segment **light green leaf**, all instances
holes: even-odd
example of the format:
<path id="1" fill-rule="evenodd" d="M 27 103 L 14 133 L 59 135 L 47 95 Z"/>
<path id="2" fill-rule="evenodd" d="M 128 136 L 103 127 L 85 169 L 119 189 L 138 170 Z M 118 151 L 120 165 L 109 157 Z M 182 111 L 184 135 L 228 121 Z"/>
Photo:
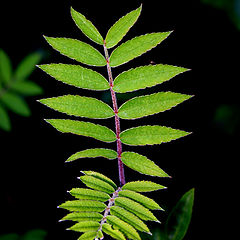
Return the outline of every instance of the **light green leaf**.
<path id="1" fill-rule="evenodd" d="M 88 231 L 90 232 L 86 232 L 81 235 L 78 239 L 79 240 L 92 240 L 96 239 L 97 233 L 96 231 Z"/>
<path id="2" fill-rule="evenodd" d="M 194 189 L 191 189 L 183 195 L 176 205 L 170 213 L 167 220 L 165 227 L 165 232 L 168 237 L 169 240 L 182 240 L 184 237 L 188 229 L 191 220 L 193 204 L 194 202 Z"/>
<path id="3" fill-rule="evenodd" d="M 33 96 L 38 95 L 43 93 L 43 91 L 41 87 L 35 83 L 30 81 L 16 81 L 11 85 L 11 89 L 18 93 L 19 93 L 26 96 Z"/>
<path id="4" fill-rule="evenodd" d="M 116 206 L 112 206 L 110 209 L 110 213 L 115 216 L 126 222 L 132 226 L 136 229 L 140 231 L 150 233 L 150 231 L 145 223 L 142 221 L 135 215 L 128 211 L 123 208 Z"/>
<path id="5" fill-rule="evenodd" d="M 134 38 L 122 44 L 113 51 L 110 57 L 110 65 L 111 67 L 115 67 L 123 64 L 139 56 L 155 47 L 170 35 L 171 32 L 163 32 L 161 33 L 153 33 L 140 36 Z"/>
<path id="6" fill-rule="evenodd" d="M 23 80 L 29 77 L 32 72 L 34 71 L 35 67 L 40 61 L 42 57 L 42 54 L 38 52 L 34 52 L 25 57 L 20 63 L 17 67 L 14 74 L 14 78 L 16 81 Z"/>
<path id="7" fill-rule="evenodd" d="M 0 50 L 0 82 L 3 81 L 1 82 L 7 83 L 11 80 L 12 74 L 12 67 L 10 59 L 6 53 L 1 49 Z"/>
<path id="8" fill-rule="evenodd" d="M 135 128 L 131 128 L 124 131 L 120 134 L 120 138 L 123 143 L 129 145 L 151 145 L 165 143 L 188 135 L 191 133 L 180 130 L 174 129 L 168 127 L 162 126 L 156 126 L 158 125 L 153 126 L 147 125 L 149 126 L 140 126 Z"/>
<path id="9" fill-rule="evenodd" d="M 141 12 L 142 6 L 139 7 L 139 8 L 133 11 L 132 11 L 118 20 L 109 30 L 105 39 L 106 45 L 107 48 L 111 48 L 115 46 L 118 42 L 120 42 L 137 20 Z"/>
<path id="10" fill-rule="evenodd" d="M 61 64 L 46 64 L 44 65 L 39 65 L 38 67 L 57 80 L 65 83 L 80 88 L 94 90 L 106 90 L 110 88 L 108 81 L 100 74 L 90 69 L 84 68 L 79 65 Z"/>
<path id="11" fill-rule="evenodd" d="M 129 190 L 137 192 L 148 192 L 163 189 L 167 188 L 159 184 L 149 181 L 132 181 L 134 182 L 129 182 L 125 184 L 122 188 L 124 190 Z"/>
<path id="12" fill-rule="evenodd" d="M 61 219 L 60 221 L 68 220 L 80 222 L 81 221 L 90 221 L 88 220 L 95 221 L 101 221 L 101 220 L 103 217 L 104 216 L 97 212 L 73 212 L 71 213 L 70 213 Z"/>
<path id="13" fill-rule="evenodd" d="M 116 159 L 117 157 L 117 152 L 113 150 L 109 149 L 99 148 L 95 148 L 91 149 L 88 149 L 80 151 L 70 156 L 66 161 L 66 162 L 70 162 L 76 160 L 80 158 L 90 158 L 103 157 L 109 159 Z"/>
<path id="14" fill-rule="evenodd" d="M 65 38 L 60 38 L 46 37 L 45 35 L 45 38 L 50 45 L 56 50 L 60 52 L 62 54 L 68 57 L 77 61 L 88 65 L 97 66 L 105 66 L 106 64 L 106 60 L 101 53 L 90 45 L 75 39 Z"/>
<path id="15" fill-rule="evenodd" d="M 110 199 L 111 197 L 106 193 L 89 189 L 81 188 L 73 188 L 73 189 L 69 191 L 71 195 L 77 198 L 82 199 L 95 200 L 104 202 Z"/>
<path id="16" fill-rule="evenodd" d="M 109 193 L 107 194 L 112 194 L 115 190 L 112 186 L 104 181 L 97 178 L 93 176 L 83 175 L 85 176 L 81 176 L 80 179 L 84 184 L 90 188 L 104 192 Z"/>
<path id="17" fill-rule="evenodd" d="M 39 102 L 57 111 L 70 115 L 82 117 L 93 118 L 101 119 L 113 117 L 114 116 L 114 112 L 112 108 L 110 106 L 103 102 L 95 98 L 78 96 L 76 95 L 66 95 L 64 96 L 42 99 Z"/>
<path id="18" fill-rule="evenodd" d="M 24 99 L 13 93 L 7 92 L 6 92 L 1 96 L 1 100 L 6 106 L 8 108 L 12 111 L 20 115 L 28 117 L 30 114 L 31 113 L 29 108 L 27 104 Z"/>
<path id="19" fill-rule="evenodd" d="M 99 125 L 88 122 L 84 122 L 80 121 L 63 119 L 48 119 L 47 122 L 49 123 L 59 131 L 62 132 L 67 133 L 71 133 L 79 135 L 91 137 L 101 141 L 108 142 L 113 142 L 116 140 L 116 136 L 114 132 L 108 128 L 104 126 Z"/>
<path id="20" fill-rule="evenodd" d="M 127 238 L 137 240 L 141 240 L 141 239 L 139 235 L 135 229 L 130 225 L 122 220 L 115 216 L 110 215 L 108 216 L 107 217 L 107 223 L 111 224 L 112 225 L 116 228 L 123 232 L 127 237 Z"/>
<path id="21" fill-rule="evenodd" d="M 161 169 L 152 161 L 150 160 L 146 157 L 142 155 L 138 154 L 134 152 L 123 152 L 121 156 L 121 159 L 124 164 L 130 168 L 144 174 L 153 176 L 164 177 L 168 177 L 170 176 Z"/>
<path id="22" fill-rule="evenodd" d="M 11 130 L 11 126 L 10 119 L 6 110 L 0 105 L 0 128 L 1 128 L 6 131 L 10 131 Z"/>
<path id="23" fill-rule="evenodd" d="M 148 210 L 148 209 L 144 207 L 140 204 L 128 198 L 123 197 L 119 197 L 115 199 L 115 205 L 123 208 L 134 214 L 143 220 L 147 220 L 159 222 L 156 217 L 152 214 L 152 212 Z"/>
<path id="24" fill-rule="evenodd" d="M 144 96 L 136 97 L 126 102 L 120 107 L 118 112 L 118 116 L 123 119 L 133 119 L 140 118 L 146 116 L 151 115 L 168 110 L 177 105 L 188 99 L 193 96 L 188 95 L 171 92 L 158 92 L 160 93 L 156 93 L 149 95 Z"/>
<path id="25" fill-rule="evenodd" d="M 135 91 L 140 89 L 144 89 L 148 87 L 152 87 L 154 86 L 162 83 L 169 80 L 179 74 L 188 71 L 188 69 L 169 65 L 158 64 L 156 65 L 151 65 L 139 67 L 123 72 L 116 77 L 114 81 L 114 83 L 113 90 L 120 93 L 123 93 Z"/>
<path id="26" fill-rule="evenodd" d="M 119 240 L 126 240 L 126 239 L 122 233 L 118 230 L 114 229 L 112 229 L 111 225 L 107 223 L 104 223 L 102 226 L 102 231 L 107 234 L 111 236 L 113 238 Z"/>
<path id="27" fill-rule="evenodd" d="M 127 190 L 123 190 L 118 193 L 118 195 L 121 197 L 125 197 L 133 200 L 139 203 L 149 209 L 154 210 L 163 210 L 154 200 L 147 197 L 139 193 L 133 191 Z"/>
<path id="28" fill-rule="evenodd" d="M 107 206 L 103 203 L 98 201 L 90 200 L 73 200 L 71 201 L 67 201 L 60 205 L 59 208 L 62 208 L 70 211 L 87 212 L 85 211 L 96 212 L 103 212 L 106 207 Z"/>
<path id="29" fill-rule="evenodd" d="M 71 15 L 75 23 L 82 32 L 93 41 L 101 45 L 103 45 L 103 39 L 101 35 L 94 25 L 88 20 L 87 21 L 86 17 L 72 8 L 71 9 Z"/>
<path id="30" fill-rule="evenodd" d="M 79 232 L 85 232 L 94 231 L 98 232 L 97 231 L 100 226 L 100 223 L 99 223 L 95 221 L 84 221 L 77 223 L 68 229 L 71 230 Z"/>

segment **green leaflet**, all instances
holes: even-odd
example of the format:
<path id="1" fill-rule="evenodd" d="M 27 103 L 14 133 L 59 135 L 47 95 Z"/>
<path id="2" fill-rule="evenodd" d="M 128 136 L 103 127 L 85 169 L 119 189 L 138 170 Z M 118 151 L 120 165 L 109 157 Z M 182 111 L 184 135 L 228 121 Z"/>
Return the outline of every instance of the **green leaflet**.
<path id="1" fill-rule="evenodd" d="M 11 127 L 11 125 L 9 117 L 5 109 L 0 105 L 0 128 L 4 129 L 6 131 L 10 131 Z"/>
<path id="2" fill-rule="evenodd" d="M 114 85 L 113 90 L 120 93 L 132 92 L 137 90 L 155 86 L 169 80 L 179 74 L 188 71 L 188 69 L 180 67 L 172 66 L 173 65 L 156 64 L 158 65 L 153 65 L 143 66 L 128 70 L 128 71 L 123 72 L 116 77 L 114 81 Z"/>
<path id="3" fill-rule="evenodd" d="M 139 192 L 148 192 L 163 189 L 167 188 L 161 185 L 150 181 L 132 181 L 134 182 L 129 182 L 125 184 L 122 188 L 124 190 L 129 190 Z"/>
<path id="4" fill-rule="evenodd" d="M 63 96 L 50 98 L 42 99 L 41 98 L 40 102 L 53 109 L 60 112 L 75 116 L 91 118 L 96 118 L 100 119 L 109 118 L 114 116 L 114 112 L 112 108 L 110 106 L 103 102 L 95 98 L 78 96 L 76 95 L 67 95 Z"/>
<path id="5" fill-rule="evenodd" d="M 92 149 L 88 149 L 80 151 L 70 156 L 66 161 L 66 162 L 70 162 L 76 160 L 80 158 L 90 158 L 103 157 L 109 159 L 116 159 L 117 157 L 117 152 L 113 150 L 109 149 L 101 148 L 94 148 Z"/>
<path id="6" fill-rule="evenodd" d="M 1 82 L 7 83 L 11 80 L 12 72 L 12 67 L 10 59 L 6 53 L 1 49 L 0 50 L 0 82 L 3 81 Z"/>
<path id="7" fill-rule="evenodd" d="M 97 231 L 100 226 L 100 223 L 99 223 L 95 221 L 84 221 L 77 223 L 68 229 L 71 230 L 79 232 L 85 232 L 94 231 L 98 232 Z"/>
<path id="8" fill-rule="evenodd" d="M 104 223 L 102 226 L 102 231 L 107 234 L 111 236 L 113 238 L 119 240 L 126 240 L 126 238 L 124 236 L 119 230 L 113 229 L 112 228 L 110 224 Z"/>
<path id="9" fill-rule="evenodd" d="M 116 206 L 112 206 L 110 210 L 111 215 L 113 215 L 117 217 L 126 222 L 132 226 L 136 229 L 140 231 L 150 233 L 150 231 L 145 223 L 142 221 L 135 215 L 128 211 L 123 208 Z"/>
<path id="10" fill-rule="evenodd" d="M 18 93 L 19 93 L 25 96 L 33 96 L 38 95 L 43 93 L 43 91 L 41 87 L 35 83 L 30 81 L 16 81 L 11 85 L 11 89 Z"/>
<path id="11" fill-rule="evenodd" d="M 142 6 L 141 6 L 135 10 L 132 11 L 118 20 L 109 30 L 105 39 L 106 45 L 107 48 L 111 48 L 115 46 L 118 42 L 120 42 L 137 20 L 141 12 Z"/>
<path id="12" fill-rule="evenodd" d="M 59 131 L 62 132 L 67 133 L 71 133 L 79 135 L 91 137 L 101 141 L 108 142 L 113 142 L 117 139 L 113 131 L 106 127 L 88 122 L 84 122 L 80 121 L 63 119 L 48 119 L 47 122 L 49 123 Z"/>
<path id="13" fill-rule="evenodd" d="M 140 240 L 141 240 L 140 236 L 139 235 L 135 229 L 130 225 L 122 220 L 115 216 L 110 215 L 108 216 L 107 217 L 107 222 L 112 225 L 114 226 L 125 234 L 129 239 Z"/>
<path id="14" fill-rule="evenodd" d="M 154 210 L 163 210 L 154 200 L 147 197 L 139 193 L 133 191 L 127 190 L 121 190 L 118 195 L 121 197 L 125 197 L 133 200 L 139 203 L 149 209 Z"/>
<path id="15" fill-rule="evenodd" d="M 169 175 L 167 174 L 161 169 L 152 161 L 150 160 L 146 157 L 142 155 L 138 154 L 134 152 L 123 152 L 121 156 L 121 158 L 122 162 L 130 168 L 139 172 L 145 174 L 153 176 L 164 177 L 169 177 Z"/>
<path id="16" fill-rule="evenodd" d="M 75 10 L 71 7 L 71 15 L 75 23 L 82 32 L 89 38 L 93 41 L 101 45 L 103 44 L 103 39 L 101 35 L 94 25 L 88 20 L 87 20 L 85 16 Z"/>
<path id="17" fill-rule="evenodd" d="M 122 44 L 113 51 L 110 57 L 110 65 L 111 67 L 115 67 L 123 64 L 139 56 L 155 47 L 170 35 L 171 32 L 164 32 L 160 33 L 152 33 L 136 37 Z"/>
<path id="18" fill-rule="evenodd" d="M 86 232 L 81 235 L 78 239 L 79 240 L 92 240 L 96 239 L 97 233 L 97 231 L 88 231 L 90 232 Z"/>
<path id="19" fill-rule="evenodd" d="M 57 80 L 70 85 L 81 88 L 85 89 L 96 90 L 106 90 L 110 88 L 108 81 L 100 74 L 90 69 L 86 68 L 84 68 L 78 65 L 62 64 L 46 64 L 44 65 L 39 65 L 38 67 Z"/>
<path id="20" fill-rule="evenodd" d="M 118 116 L 123 119 L 135 119 L 154 114 L 168 110 L 177 105 L 188 99 L 193 96 L 188 95 L 171 92 L 158 92 L 160 93 L 156 93 L 149 95 L 144 96 L 136 97 L 126 102 L 120 107 L 118 112 Z"/>
<path id="21" fill-rule="evenodd" d="M 107 206 L 103 203 L 98 201 L 90 200 L 74 200 L 70 201 L 67 201 L 60 205 L 59 208 L 62 208 L 71 211 L 78 211 L 78 212 L 82 211 L 87 212 L 85 211 L 96 212 L 103 212 L 106 207 Z"/>
<path id="22" fill-rule="evenodd" d="M 95 221 L 101 221 L 102 217 L 104 216 L 97 212 L 73 212 L 68 214 L 59 221 L 61 221 L 68 220 L 80 222 L 81 221 L 90 221 L 88 220 Z"/>
<path id="23" fill-rule="evenodd" d="M 123 208 L 134 214 L 143 220 L 147 220 L 159 222 L 155 216 L 146 208 L 144 207 L 140 204 L 130 199 L 123 197 L 119 197 L 115 199 L 115 205 Z"/>
<path id="24" fill-rule="evenodd" d="M 165 143 L 188 135 L 191 133 L 180 130 L 174 129 L 167 127 L 154 125 L 156 126 L 152 126 L 148 125 L 150 126 L 141 126 L 133 128 L 128 129 L 124 131 L 120 134 L 120 138 L 122 142 L 128 145 L 151 145 Z"/>
<path id="25" fill-rule="evenodd" d="M 77 61 L 88 65 L 97 66 L 104 66 L 106 65 L 106 61 L 102 54 L 90 45 L 75 39 L 65 38 L 60 38 L 46 37 L 45 35 L 45 38 L 50 45 L 56 50 L 60 52 L 62 54 L 68 57 Z"/>

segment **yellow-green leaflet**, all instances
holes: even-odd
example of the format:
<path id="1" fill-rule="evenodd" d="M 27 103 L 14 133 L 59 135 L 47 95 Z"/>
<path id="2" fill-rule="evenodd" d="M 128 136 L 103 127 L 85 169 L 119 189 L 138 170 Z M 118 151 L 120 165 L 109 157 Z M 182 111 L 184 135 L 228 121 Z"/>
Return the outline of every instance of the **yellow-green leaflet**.
<path id="1" fill-rule="evenodd" d="M 126 239 L 122 233 L 118 230 L 114 229 L 112 229 L 111 225 L 107 223 L 104 223 L 102 226 L 102 228 L 103 232 L 109 235 L 113 238 L 119 240 L 126 240 Z"/>
<path id="2" fill-rule="evenodd" d="M 149 181 L 133 181 L 125 184 L 122 188 L 124 190 L 129 190 L 137 192 L 148 192 L 163 189 L 167 188 L 159 184 Z"/>
<path id="3" fill-rule="evenodd" d="M 83 221 L 78 223 L 77 223 L 68 229 L 73 230 L 79 232 L 86 232 L 93 231 L 97 231 L 100 225 L 101 224 L 95 221 Z"/>
<path id="4" fill-rule="evenodd" d="M 101 220 L 103 216 L 103 215 L 97 212 L 73 212 L 68 214 L 59 221 L 62 221 L 69 220 L 78 222 L 82 221 L 86 221 L 90 220 L 95 221 L 101 221 Z"/>

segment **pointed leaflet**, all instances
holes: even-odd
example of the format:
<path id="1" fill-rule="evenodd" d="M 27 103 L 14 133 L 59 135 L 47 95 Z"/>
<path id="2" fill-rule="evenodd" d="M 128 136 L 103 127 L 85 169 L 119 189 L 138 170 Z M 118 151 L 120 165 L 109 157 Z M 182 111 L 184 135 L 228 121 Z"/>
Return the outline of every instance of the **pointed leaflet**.
<path id="1" fill-rule="evenodd" d="M 43 93 L 43 92 L 42 88 L 35 83 L 30 81 L 15 81 L 11 86 L 11 90 L 15 91 L 16 92 L 26 96 L 33 96 L 38 95 Z"/>
<path id="2" fill-rule="evenodd" d="M 180 67 L 169 65 L 158 64 L 156 65 L 152 65 L 139 67 L 132 69 L 131 69 L 120 74 L 115 78 L 113 90 L 117 92 L 122 93 L 134 91 L 157 85 L 169 80 L 179 74 L 188 71 L 188 69 Z"/>
<path id="3" fill-rule="evenodd" d="M 119 197 L 115 199 L 115 205 L 123 208 L 129 211 L 137 216 L 143 220 L 147 220 L 156 221 L 158 222 L 157 218 L 146 208 L 144 207 L 140 204 L 130 199 L 123 197 Z"/>
<path id="4" fill-rule="evenodd" d="M 130 225 L 122 220 L 115 216 L 110 215 L 108 216 L 107 217 L 107 223 L 111 224 L 112 225 L 124 233 L 129 239 L 140 240 L 141 240 L 140 236 L 139 235 L 135 229 Z"/>
<path id="5" fill-rule="evenodd" d="M 116 139 L 115 133 L 107 127 L 95 124 L 88 122 L 83 122 L 74 120 L 60 119 L 48 119 L 47 122 L 49 123 L 59 131 L 62 132 L 67 133 L 71 133 L 79 135 L 91 137 L 101 141 L 108 142 L 114 142 Z"/>
<path id="6" fill-rule="evenodd" d="M 110 224 L 104 223 L 102 226 L 102 231 L 107 234 L 111 236 L 113 238 L 119 240 L 126 240 L 126 238 L 124 236 L 119 230 L 113 229 L 112 228 Z"/>
<path id="7" fill-rule="evenodd" d="M 139 8 L 133 11 L 132 11 L 118 20 L 109 30 L 105 39 L 106 45 L 107 48 L 111 48 L 115 46 L 118 42 L 120 42 L 137 20 L 141 12 L 142 6 L 139 7 Z"/>
<path id="8" fill-rule="evenodd" d="M 144 174 L 153 176 L 164 177 L 169 177 L 169 175 L 167 174 L 161 169 L 152 161 L 150 160 L 146 157 L 142 155 L 138 154 L 134 152 L 123 152 L 121 156 L 121 159 L 124 164 L 130 168 Z"/>
<path id="9" fill-rule="evenodd" d="M 147 197 L 139 193 L 133 191 L 127 190 L 123 190 L 118 193 L 118 195 L 121 197 L 125 197 L 133 200 L 139 203 L 149 209 L 154 210 L 163 210 L 154 200 Z"/>
<path id="10" fill-rule="evenodd" d="M 10 59 L 6 53 L 1 49 L 0 50 L 0 83 L 1 81 L 7 84 L 11 79 L 12 75 L 12 67 Z"/>
<path id="11" fill-rule="evenodd" d="M 96 118 L 100 119 L 109 118 L 114 116 L 114 112 L 112 108 L 110 106 L 103 102 L 95 98 L 78 96 L 76 95 L 67 95 L 63 96 L 50 98 L 42 99 L 41 98 L 40 102 L 53 109 L 60 112 L 75 116 L 91 118 Z"/>
<path id="12" fill-rule="evenodd" d="M 96 28 L 90 21 L 86 19 L 86 17 L 72 8 L 71 9 L 71 15 L 75 23 L 82 32 L 89 38 L 93 41 L 101 45 L 103 44 L 103 39 L 99 32 Z"/>
<path id="13" fill-rule="evenodd" d="M 90 158 L 103 157 L 109 159 L 116 159 L 117 157 L 117 152 L 113 150 L 109 149 L 99 148 L 95 148 L 91 149 L 88 149 L 80 151 L 70 156 L 66 161 L 66 162 L 70 162 L 76 160 L 80 158 Z"/>
<path id="14" fill-rule="evenodd" d="M 188 229 L 191 220 L 193 204 L 194 200 L 194 189 L 191 189 L 191 190 L 185 193 L 178 202 L 169 215 L 165 226 L 165 233 L 168 237 L 169 240 L 182 240 L 184 237 Z"/>
<path id="15" fill-rule="evenodd" d="M 123 64 L 139 56 L 155 47 L 170 35 L 171 32 L 163 32 L 161 33 L 153 33 L 140 36 L 134 38 L 122 44 L 113 51 L 110 57 L 110 65 L 111 67 L 115 67 Z"/>
<path id="16" fill-rule="evenodd" d="M 160 93 L 156 93 L 149 95 L 138 97 L 136 97 L 126 102 L 120 107 L 118 112 L 118 116 L 123 119 L 135 119 L 154 114 L 168 110 L 177 105 L 190 98 L 192 96 L 188 95 L 171 92 L 158 92 Z"/>
<path id="17" fill-rule="evenodd" d="M 97 221 L 101 221 L 101 220 L 103 217 L 104 216 L 97 212 L 73 212 L 71 213 L 70 213 L 61 219 L 60 221 L 68 220 L 80 222 L 81 221 L 90 221 L 88 220 Z"/>
<path id="18" fill-rule="evenodd" d="M 150 145 L 159 144 L 172 141 L 190 134 L 190 133 L 176 129 L 174 129 L 167 127 L 154 125 L 156 126 L 152 126 L 148 125 L 150 126 L 140 126 L 135 128 L 131 128 L 124 131 L 120 134 L 120 138 L 122 142 L 128 145 Z"/>
<path id="19" fill-rule="evenodd" d="M 90 69 L 84 68 L 78 65 L 62 64 L 46 64 L 44 65 L 39 65 L 38 67 L 57 80 L 70 85 L 80 88 L 94 90 L 106 90 L 110 88 L 108 81 L 100 74 Z"/>
<path id="20" fill-rule="evenodd" d="M 122 190 L 129 190 L 139 192 L 148 192 L 163 189 L 167 188 L 159 184 L 149 181 L 132 181 L 134 182 L 129 182 L 125 184 L 122 188 Z"/>
<path id="21" fill-rule="evenodd" d="M 71 230 L 79 232 L 82 232 L 97 231 L 100 226 L 100 223 L 99 223 L 95 221 L 84 221 L 77 223 L 68 229 Z"/>
<path id="22" fill-rule="evenodd" d="M 11 127 L 11 125 L 9 117 L 7 112 L 0 104 L 0 128 L 1 128 L 6 131 L 10 131 Z"/>
<path id="23" fill-rule="evenodd" d="M 79 240 L 92 240 L 96 239 L 97 233 L 97 231 L 88 231 L 90 232 L 86 232 L 81 235 L 78 239 Z"/>
<path id="24" fill-rule="evenodd" d="M 77 61 L 88 65 L 97 66 L 104 66 L 106 65 L 106 61 L 102 54 L 91 46 L 90 45 L 75 39 L 66 38 L 62 38 L 44 37 L 47 41 L 54 49 L 58 51 L 62 54 L 72 59 L 77 60 Z"/>

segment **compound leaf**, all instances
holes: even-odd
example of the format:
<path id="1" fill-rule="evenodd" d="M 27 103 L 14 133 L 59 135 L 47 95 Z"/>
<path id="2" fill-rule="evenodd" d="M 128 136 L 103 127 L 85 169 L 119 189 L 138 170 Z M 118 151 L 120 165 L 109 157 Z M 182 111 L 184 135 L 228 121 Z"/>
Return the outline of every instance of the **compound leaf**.
<path id="1" fill-rule="evenodd" d="M 84 221 L 77 223 L 68 229 L 71 230 L 79 232 L 87 232 L 91 231 L 90 232 L 94 231 L 98 232 L 97 231 L 100 226 L 100 223 L 99 223 L 95 221 Z"/>
<path id="2" fill-rule="evenodd" d="M 105 40 L 107 49 L 108 48 L 111 48 L 115 46 L 118 42 L 120 42 L 137 20 L 141 12 L 142 6 L 141 6 L 138 8 L 130 12 L 126 15 L 121 18 L 110 28 L 108 32 Z"/>
<path id="3" fill-rule="evenodd" d="M 42 99 L 41 98 L 40 102 L 53 109 L 60 112 L 75 116 L 91 118 L 96 118 L 100 119 L 109 118 L 114 116 L 114 112 L 113 110 L 110 106 L 103 102 L 95 98 L 79 96 L 75 95 L 67 95 L 63 96 L 50 98 Z"/>
<path id="4" fill-rule="evenodd" d="M 113 238 L 119 240 L 126 240 L 125 236 L 118 230 L 114 229 L 112 229 L 111 225 L 107 223 L 104 223 L 102 226 L 102 231 L 107 234 L 111 236 Z"/>
<path id="5" fill-rule="evenodd" d="M 58 51 L 62 54 L 68 57 L 77 61 L 88 65 L 97 66 L 104 66 L 106 65 L 106 61 L 102 54 L 97 50 L 90 45 L 75 39 L 66 38 L 62 38 L 44 37 L 47 41 L 54 49 Z"/>
<path id="6" fill-rule="evenodd" d="M 101 220 L 103 217 L 104 216 L 97 212 L 73 212 L 68 214 L 59 221 L 61 221 L 68 220 L 80 222 L 81 221 L 90 221 L 88 220 L 95 221 L 101 221 Z"/>
<path id="7" fill-rule="evenodd" d="M 128 145 L 151 145 L 165 143 L 189 135 L 190 133 L 184 131 L 163 126 L 156 126 L 158 125 L 153 126 L 147 125 L 149 126 L 141 126 L 133 128 L 128 129 L 124 131 L 120 134 L 120 138 L 122 142 Z"/>
<path id="8" fill-rule="evenodd" d="M 103 44 L 103 39 L 101 35 L 94 25 L 90 21 L 86 19 L 86 17 L 72 8 L 71 9 L 71 15 L 75 23 L 82 32 L 89 38 L 93 41 L 101 45 Z"/>
<path id="9" fill-rule="evenodd" d="M 11 79 L 12 75 L 12 67 L 10 59 L 6 53 L 1 49 L 0 50 L 0 83 L 1 81 L 7 84 Z"/>
<path id="10" fill-rule="evenodd" d="M 0 128 L 1 128 L 6 131 L 10 131 L 11 127 L 11 125 L 9 117 L 7 112 L 0 104 Z"/>
<path id="11" fill-rule="evenodd" d="M 115 67 L 123 64 L 139 56 L 155 47 L 170 35 L 171 32 L 163 32 L 161 33 L 153 33 L 140 36 L 134 38 L 122 44 L 113 51 L 110 57 L 110 65 L 111 67 Z"/>
<path id="12" fill-rule="evenodd" d="M 26 96 L 33 96 L 38 95 L 43 93 L 43 91 L 41 87 L 35 83 L 30 81 L 16 81 L 11 85 L 11 89 L 18 93 L 19 93 Z"/>
<path id="13" fill-rule="evenodd" d="M 168 110 L 177 105 L 190 98 L 192 96 L 188 95 L 171 92 L 158 92 L 160 93 L 156 93 L 149 95 L 144 96 L 136 97 L 126 102 L 120 107 L 118 112 L 118 116 L 123 119 L 135 119 L 154 114 Z"/>
<path id="14" fill-rule="evenodd" d="M 110 88 L 108 81 L 100 74 L 90 69 L 82 67 L 78 65 L 62 64 L 45 64 L 43 65 L 39 65 L 38 67 L 57 80 L 70 85 L 80 88 L 94 90 L 106 90 Z"/>
<path id="15" fill-rule="evenodd" d="M 153 176 L 164 177 L 169 177 L 169 175 L 167 174 L 152 161 L 150 160 L 146 157 L 137 153 L 133 152 L 123 152 L 121 156 L 122 162 L 127 166 L 132 169 L 144 174 Z"/>
<path id="16" fill-rule="evenodd" d="M 120 93 L 123 93 L 135 91 L 140 89 L 144 89 L 148 87 L 152 87 L 154 86 L 162 83 L 169 80 L 179 74 L 188 71 L 188 69 L 180 67 L 169 65 L 158 64 L 156 65 L 152 65 L 137 67 L 138 68 L 131 69 L 120 74 L 115 78 L 114 83 L 113 90 Z"/>
<path id="17" fill-rule="evenodd" d="M 107 127 L 96 124 L 94 124 L 89 122 L 85 122 L 73 120 L 63 119 L 48 119 L 47 122 L 49 123 L 59 131 L 62 132 L 67 133 L 71 133 L 79 135 L 91 137 L 101 141 L 108 142 L 114 142 L 116 139 L 115 133 Z"/>
<path id="18" fill-rule="evenodd" d="M 129 190 L 137 192 L 148 192 L 163 189 L 167 188 L 159 184 L 149 181 L 133 181 L 125 184 L 122 188 L 124 190 Z"/>

